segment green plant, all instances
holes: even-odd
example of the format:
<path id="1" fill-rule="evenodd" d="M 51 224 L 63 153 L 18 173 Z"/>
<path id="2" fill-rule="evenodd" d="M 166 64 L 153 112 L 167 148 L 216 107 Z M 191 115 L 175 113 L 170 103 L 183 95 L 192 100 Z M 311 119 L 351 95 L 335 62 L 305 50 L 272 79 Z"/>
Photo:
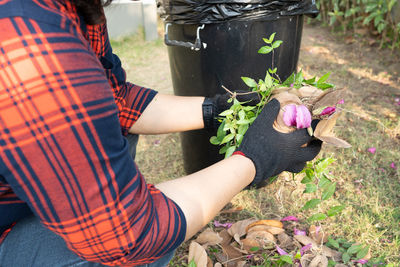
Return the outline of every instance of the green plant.
<path id="1" fill-rule="evenodd" d="M 365 28 L 370 29 L 370 33 L 375 32 L 381 36 L 380 48 L 387 42 L 392 48 L 400 48 L 400 42 L 399 38 L 400 32 L 400 23 L 396 23 L 395 19 L 392 16 L 392 11 L 395 5 L 399 1 L 395 0 L 317 0 L 317 6 L 319 7 L 320 11 L 319 19 L 333 27 L 339 25 L 344 32 L 350 29 Z"/>

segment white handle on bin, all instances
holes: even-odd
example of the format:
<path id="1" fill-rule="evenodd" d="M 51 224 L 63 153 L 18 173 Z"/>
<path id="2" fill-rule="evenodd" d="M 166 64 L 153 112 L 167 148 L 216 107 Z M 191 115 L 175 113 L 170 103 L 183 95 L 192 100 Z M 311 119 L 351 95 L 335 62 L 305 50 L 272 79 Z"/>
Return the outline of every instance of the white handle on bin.
<path id="1" fill-rule="evenodd" d="M 202 44 L 200 38 L 200 30 L 204 29 L 205 27 L 205 25 L 204 24 L 200 26 L 197 28 L 196 39 L 194 43 L 181 41 L 174 40 L 170 40 L 168 37 L 168 28 L 171 24 L 172 23 L 167 23 L 166 25 L 164 39 L 165 44 L 171 46 L 180 46 L 189 48 L 193 50 L 198 51 L 201 49 Z"/>

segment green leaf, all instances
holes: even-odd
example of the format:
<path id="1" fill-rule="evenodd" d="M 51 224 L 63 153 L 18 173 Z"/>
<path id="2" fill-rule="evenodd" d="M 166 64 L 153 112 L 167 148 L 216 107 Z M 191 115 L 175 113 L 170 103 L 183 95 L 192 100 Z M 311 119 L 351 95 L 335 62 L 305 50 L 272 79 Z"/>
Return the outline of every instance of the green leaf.
<path id="1" fill-rule="evenodd" d="M 269 42 L 272 43 L 272 41 L 273 41 L 276 34 L 275 32 L 271 34 L 269 38 Z"/>
<path id="2" fill-rule="evenodd" d="M 342 255 L 342 259 L 344 263 L 348 263 L 350 260 L 350 255 L 347 253 L 343 253 Z"/>
<path id="3" fill-rule="evenodd" d="M 255 252 L 261 249 L 258 247 L 253 247 L 251 248 L 250 249 L 251 252 Z"/>
<path id="4" fill-rule="evenodd" d="M 268 72 L 266 72 L 265 80 L 265 84 L 267 88 L 268 88 L 272 87 L 273 83 L 272 78 Z"/>
<path id="5" fill-rule="evenodd" d="M 224 129 L 225 125 L 225 121 L 224 119 L 218 128 L 217 132 L 217 136 L 218 140 L 223 141 L 221 140 L 225 137 L 226 133 Z"/>
<path id="6" fill-rule="evenodd" d="M 234 110 L 230 109 L 226 110 L 220 113 L 219 116 L 225 116 L 233 114 Z"/>
<path id="7" fill-rule="evenodd" d="M 313 183 L 307 183 L 306 186 L 306 190 L 305 188 L 304 193 L 311 193 L 316 192 L 317 188 L 317 186 Z"/>
<path id="8" fill-rule="evenodd" d="M 324 214 L 322 213 L 318 213 L 316 214 L 315 214 L 308 218 L 309 221 L 320 221 L 325 219 L 328 217 Z"/>
<path id="9" fill-rule="evenodd" d="M 240 125 L 238 129 L 238 134 L 244 135 L 248 129 L 249 127 L 249 125 L 243 124 L 244 125 Z"/>
<path id="10" fill-rule="evenodd" d="M 265 43 L 267 44 L 271 44 L 271 41 L 267 38 L 262 38 Z"/>
<path id="11" fill-rule="evenodd" d="M 340 206 L 335 206 L 331 208 L 327 211 L 327 215 L 330 217 L 334 216 L 341 212 L 345 207 L 344 205 L 338 205 Z"/>
<path id="12" fill-rule="evenodd" d="M 301 69 L 296 75 L 295 78 L 295 83 L 297 86 L 301 86 L 304 79 L 304 77 Z"/>
<path id="13" fill-rule="evenodd" d="M 369 246 L 367 246 L 358 251 L 356 257 L 357 259 L 361 259 L 363 258 L 368 254 L 369 250 Z"/>
<path id="14" fill-rule="evenodd" d="M 273 74 L 277 72 L 277 68 L 275 66 L 275 68 L 271 70 L 269 67 L 269 71 L 272 75 Z"/>
<path id="15" fill-rule="evenodd" d="M 236 137 L 236 141 L 238 145 L 242 142 L 244 135 L 240 134 L 237 134 Z"/>
<path id="16" fill-rule="evenodd" d="M 332 184 L 331 180 L 327 178 L 325 174 L 323 174 L 320 178 L 318 186 L 320 188 L 326 188 L 331 184 Z"/>
<path id="17" fill-rule="evenodd" d="M 247 86 L 252 87 L 257 87 L 257 84 L 255 80 L 251 78 L 247 77 L 241 77 L 241 78 Z"/>
<path id="18" fill-rule="evenodd" d="M 316 77 L 314 77 L 312 78 L 304 81 L 304 82 L 309 85 L 313 85 L 315 83 Z"/>
<path id="19" fill-rule="evenodd" d="M 281 84 L 284 86 L 290 86 L 293 82 L 294 84 L 295 78 L 295 72 L 294 72 Z"/>
<path id="20" fill-rule="evenodd" d="M 294 259 L 296 259 L 300 260 L 301 259 L 301 255 L 300 251 L 299 251 L 295 254 Z"/>
<path id="21" fill-rule="evenodd" d="M 280 260 L 289 264 L 293 264 L 293 262 L 290 256 L 288 255 L 281 255 L 280 258 Z"/>
<path id="22" fill-rule="evenodd" d="M 236 147 L 234 146 L 232 146 L 228 148 L 226 152 L 225 157 L 226 158 L 230 157 L 236 149 Z"/>
<path id="23" fill-rule="evenodd" d="M 251 123 L 251 120 L 244 119 L 242 120 L 237 121 L 237 124 L 240 125 L 247 125 Z"/>
<path id="24" fill-rule="evenodd" d="M 223 144 L 227 143 L 232 140 L 235 136 L 235 134 L 231 133 L 227 135 L 226 135 L 221 142 L 221 144 Z"/>
<path id="25" fill-rule="evenodd" d="M 317 85 L 320 84 L 324 83 L 329 77 L 330 76 L 330 72 L 327 73 L 318 79 L 317 84 Z"/>
<path id="26" fill-rule="evenodd" d="M 315 168 L 316 172 L 319 174 L 325 171 L 326 168 L 336 160 L 332 158 L 324 158 L 318 161 L 317 162 Z"/>
<path id="27" fill-rule="evenodd" d="M 240 120 L 241 120 L 245 119 L 246 115 L 244 110 L 240 110 L 238 114 Z"/>
<path id="28" fill-rule="evenodd" d="M 334 267 L 337 263 L 335 261 L 331 260 L 329 260 L 328 263 L 328 267 Z"/>
<path id="29" fill-rule="evenodd" d="M 328 237 L 328 240 L 327 245 L 328 245 L 334 248 L 339 249 L 340 246 L 338 241 L 337 241 L 330 237 Z"/>
<path id="30" fill-rule="evenodd" d="M 196 263 L 195 262 L 193 258 L 189 263 L 188 267 L 197 267 Z"/>
<path id="31" fill-rule="evenodd" d="M 333 84 L 329 83 L 324 83 L 320 84 L 316 84 L 316 86 L 318 89 L 325 90 L 331 88 L 335 87 L 334 86 Z"/>
<path id="32" fill-rule="evenodd" d="M 332 183 L 323 191 L 322 196 L 322 200 L 326 200 L 333 196 L 334 193 L 336 189 L 336 182 L 334 183 Z"/>
<path id="33" fill-rule="evenodd" d="M 272 43 L 272 48 L 275 49 L 279 47 L 283 42 L 284 41 L 278 40 Z"/>
<path id="34" fill-rule="evenodd" d="M 347 253 L 350 255 L 358 253 L 362 248 L 362 245 L 360 244 L 353 244 L 352 246 L 347 249 Z"/>
<path id="35" fill-rule="evenodd" d="M 260 85 L 260 89 L 258 89 L 262 92 L 263 92 L 267 91 L 267 87 L 266 87 L 265 83 L 263 83 Z"/>
<path id="36" fill-rule="evenodd" d="M 319 199 L 312 199 L 308 201 L 307 201 L 305 205 L 304 205 L 302 209 L 306 209 L 305 210 L 314 208 L 320 204 L 321 202 L 321 200 Z"/>
<path id="37" fill-rule="evenodd" d="M 219 151 L 219 154 L 225 154 L 227 150 L 230 146 L 231 145 L 227 144 L 226 145 L 222 147 Z"/>
<path id="38" fill-rule="evenodd" d="M 265 46 L 261 47 L 258 51 L 258 53 L 262 54 L 266 54 L 270 53 L 273 49 L 272 47 L 268 46 Z"/>
<path id="39" fill-rule="evenodd" d="M 212 136 L 210 139 L 210 143 L 214 145 L 219 145 L 220 144 L 220 140 L 217 140 L 219 139 L 215 136 Z"/>

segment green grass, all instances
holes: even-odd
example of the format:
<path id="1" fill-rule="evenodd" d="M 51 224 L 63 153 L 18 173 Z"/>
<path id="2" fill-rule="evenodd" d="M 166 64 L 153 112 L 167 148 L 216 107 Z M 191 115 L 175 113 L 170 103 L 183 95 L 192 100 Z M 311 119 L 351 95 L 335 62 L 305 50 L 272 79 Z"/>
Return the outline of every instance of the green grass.
<path id="1" fill-rule="evenodd" d="M 319 76 L 327 72 L 332 72 L 330 81 L 340 87 L 347 87 L 349 92 L 346 101 L 345 108 L 351 112 L 344 112 L 337 128 L 337 135 L 351 143 L 353 147 L 349 149 L 340 149 L 325 147 L 319 157 L 332 157 L 337 160 L 329 168 L 337 184 L 337 189 L 333 198 L 323 203 L 320 207 L 322 211 L 329 206 L 341 204 L 346 206 L 345 210 L 337 216 L 329 218 L 321 223 L 325 232 L 331 235 L 370 246 L 373 257 L 384 257 L 387 262 L 400 267 L 400 107 L 390 103 L 396 97 L 400 97 L 400 79 L 396 80 L 396 68 L 385 67 L 381 52 L 377 51 L 372 54 L 365 50 L 363 59 L 352 50 L 347 52 L 339 43 L 335 44 L 336 37 L 332 37 L 329 32 L 322 32 L 327 40 L 309 41 L 315 29 L 311 27 L 309 36 L 303 37 L 303 48 L 299 64 L 308 74 Z M 277 181 L 262 189 L 242 191 L 232 200 L 230 207 L 240 207 L 242 211 L 218 215 L 217 220 L 233 222 L 250 217 L 266 219 L 293 215 L 300 218 L 300 222 L 306 229 L 309 224 L 305 219 L 317 210 L 303 212 L 301 208 L 313 195 L 303 195 L 304 186 L 300 183 L 302 176 L 293 177 L 284 173 Z M 128 80 L 167 93 L 172 93 L 167 51 L 161 40 L 146 43 L 140 35 L 117 41 L 113 41 L 114 52 L 120 56 L 128 74 Z M 148 181 L 155 183 L 184 175 L 180 143 L 178 134 L 169 134 L 156 136 L 142 136 L 139 142 L 136 162 Z M 186 262 L 187 244 L 182 245 L 170 266 L 182 266 Z M 311 45 L 327 46 L 333 56 L 324 58 L 321 54 L 306 53 Z M 381 83 L 379 72 L 389 69 L 389 82 Z M 346 60 L 345 64 L 334 62 L 335 53 Z M 367 70 L 364 74 L 351 72 L 355 67 Z M 370 147 L 377 147 L 375 155 L 366 151 Z M 397 164 L 397 170 L 390 167 L 391 161 Z M 387 112 L 395 113 L 394 117 Z"/>

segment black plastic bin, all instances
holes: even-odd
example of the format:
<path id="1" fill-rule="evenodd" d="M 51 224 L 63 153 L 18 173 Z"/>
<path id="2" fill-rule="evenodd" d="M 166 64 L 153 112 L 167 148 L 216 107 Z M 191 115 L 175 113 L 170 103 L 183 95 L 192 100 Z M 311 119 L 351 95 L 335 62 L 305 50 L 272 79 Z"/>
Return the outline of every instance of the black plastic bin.
<path id="1" fill-rule="evenodd" d="M 303 14 L 279 16 L 257 16 L 253 18 L 247 14 L 245 19 L 236 18 L 220 21 L 215 21 L 208 24 L 192 23 L 186 23 L 181 20 L 177 22 L 167 20 L 165 37 L 168 50 L 174 93 L 181 96 L 212 96 L 218 93 L 226 93 L 222 88 L 222 84 L 232 91 L 249 89 L 241 79 L 241 76 L 251 77 L 257 80 L 265 78 L 266 70 L 272 66 L 277 67 L 279 77 L 283 80 L 296 70 L 303 26 Z M 219 147 L 210 144 L 209 139 L 214 134 L 204 130 L 181 132 L 181 140 L 183 152 L 185 172 L 192 173 L 204 168 L 224 158 L 218 153 Z M 265 44 L 262 39 L 269 36 L 276 31 L 275 40 L 282 40 L 283 44 L 272 53 L 264 55 L 257 53 L 258 49 Z"/>

